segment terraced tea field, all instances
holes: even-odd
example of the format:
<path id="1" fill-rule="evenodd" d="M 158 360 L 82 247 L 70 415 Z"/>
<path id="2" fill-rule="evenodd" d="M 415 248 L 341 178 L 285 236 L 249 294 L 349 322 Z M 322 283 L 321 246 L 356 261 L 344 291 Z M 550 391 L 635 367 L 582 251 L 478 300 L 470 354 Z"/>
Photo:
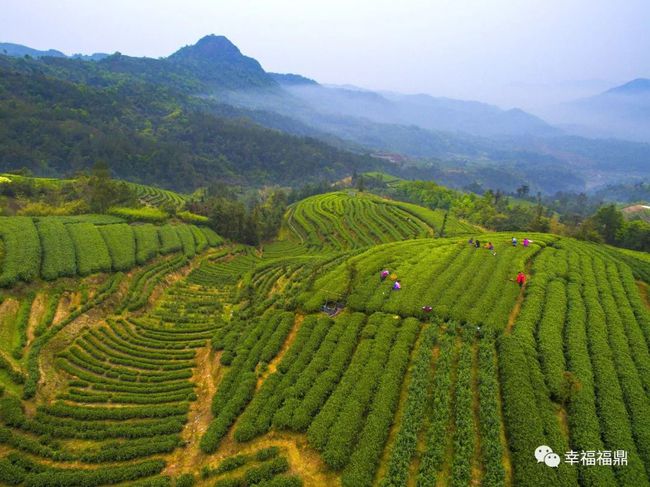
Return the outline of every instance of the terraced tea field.
<path id="1" fill-rule="evenodd" d="M 8 259 L 15 251 L 5 230 L 2 275 L 14 275 L 0 301 L 0 385 L 0 484 L 33 486 L 137 485 L 170 486 L 461 486 L 650 485 L 650 305 L 639 291 L 650 272 L 648 256 L 546 234 L 515 234 L 533 240 L 528 247 L 511 245 L 511 234 L 486 234 L 449 217 L 440 239 L 444 215 L 380 198 L 335 193 L 312 197 L 289 208 L 280 240 L 258 249 L 221 243 L 218 237 L 201 229 L 87 222 L 96 232 L 70 232 L 74 259 L 59 251 L 50 282 L 40 281 L 44 269 Z M 562 462 L 556 469 L 537 462 L 533 451 L 546 444 L 563 457 L 567 451 L 626 451 L 626 466 L 592 466 Z M 99 275 L 92 267 L 98 258 L 83 257 L 92 247 L 74 247 L 74 241 L 92 234 L 108 248 Z M 494 252 L 467 244 L 470 236 L 495 245 Z M 134 233 L 135 248 L 118 244 L 122 231 Z M 44 233 L 44 225 L 38 221 L 23 235 Z M 79 251 L 90 275 L 79 278 Z M 514 278 L 522 270 L 529 278 L 521 289 Z M 51 232 L 82 224 L 58 222 Z M 12 229 L 30 228 L 24 220 L 16 220 Z"/>
<path id="2" fill-rule="evenodd" d="M 2 242 L 2 269 L 0 273 L 0 287 L 14 285 L 17 281 L 30 282 L 40 277 L 46 280 L 52 280 L 59 277 L 80 275 L 84 276 L 98 272 L 125 271 L 145 262 L 157 255 L 181 252 L 189 259 L 209 245 L 216 246 L 223 240 L 209 228 L 190 225 L 168 225 L 157 227 L 150 224 L 130 225 L 115 217 L 91 215 L 70 217 L 0 217 L 0 238 Z"/>
<path id="3" fill-rule="evenodd" d="M 161 206 L 165 206 L 179 208 L 185 203 L 187 199 L 185 196 L 175 192 L 151 186 L 133 183 L 128 183 L 130 187 L 134 190 L 138 198 L 143 202 L 149 205 L 158 207 Z"/>
<path id="4" fill-rule="evenodd" d="M 289 239 L 298 241 L 310 248 L 319 248 L 323 247 L 341 250 L 369 246 L 387 242 L 444 235 L 470 234 L 476 231 L 474 227 L 451 216 L 447 218 L 442 210 L 431 210 L 407 203 L 394 201 L 355 192 L 338 192 L 310 197 L 291 207 L 287 216 L 287 226 L 290 231 Z"/>

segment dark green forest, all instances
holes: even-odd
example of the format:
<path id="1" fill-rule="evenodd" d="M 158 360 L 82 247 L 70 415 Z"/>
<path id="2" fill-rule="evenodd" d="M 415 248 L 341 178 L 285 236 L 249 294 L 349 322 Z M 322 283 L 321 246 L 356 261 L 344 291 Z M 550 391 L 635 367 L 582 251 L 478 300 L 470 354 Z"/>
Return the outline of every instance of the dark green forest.
<path id="1" fill-rule="evenodd" d="M 189 99 L 165 87 L 134 81 L 123 81 L 104 87 L 98 87 L 50 78 L 43 75 L 21 73 L 6 67 L 0 68 L 0 170 L 26 168 L 39 175 L 64 176 L 92 167 L 99 160 L 109 165 L 114 175 L 131 181 L 155 183 L 181 191 L 190 191 L 212 181 L 257 185 L 273 183 L 292 184 L 313 180 L 332 180 L 349 174 L 355 169 L 367 169 L 383 166 L 380 161 L 339 149 L 312 138 L 292 136 L 261 127 L 245 119 L 219 117 L 193 108 Z"/>

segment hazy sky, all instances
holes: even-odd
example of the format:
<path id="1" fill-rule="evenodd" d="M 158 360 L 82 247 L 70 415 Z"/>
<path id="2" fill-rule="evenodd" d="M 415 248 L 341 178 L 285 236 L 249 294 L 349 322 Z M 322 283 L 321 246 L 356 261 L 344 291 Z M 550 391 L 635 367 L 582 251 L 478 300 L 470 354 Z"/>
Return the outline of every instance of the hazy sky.
<path id="1" fill-rule="evenodd" d="M 301 73 L 324 83 L 349 84 L 375 89 L 483 100 L 501 104 L 534 106 L 543 97 L 585 93 L 638 77 L 650 77 L 650 0 L 287 0 L 114 0 L 103 2 L 80 0 L 2 0 L 0 7 L 0 41 L 25 44 L 35 48 L 55 48 L 67 53 L 115 52 L 139 56 L 163 57 L 209 33 L 227 35 L 245 54 L 257 58 L 268 71 Z"/>

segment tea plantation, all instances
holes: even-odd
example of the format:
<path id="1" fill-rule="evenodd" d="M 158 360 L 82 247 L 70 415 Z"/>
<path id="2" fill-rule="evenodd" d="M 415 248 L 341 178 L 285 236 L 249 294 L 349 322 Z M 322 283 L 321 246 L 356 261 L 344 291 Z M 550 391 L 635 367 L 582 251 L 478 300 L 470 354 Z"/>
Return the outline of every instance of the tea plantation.
<path id="1" fill-rule="evenodd" d="M 32 486 L 313 486 L 631 486 L 650 486 L 650 315 L 646 292 L 650 270 L 648 255 L 546 234 L 487 233 L 441 212 L 363 194 L 339 192 L 310 197 L 289 207 L 279 239 L 258 249 L 225 242 L 206 227 L 128 223 L 112 216 L 0 218 L 0 397 L 0 484 Z M 626 451 L 626 465 L 590 465 L 563 461 L 566 452 Z M 534 451 L 546 444 L 563 459 L 556 469 L 537 462 Z M 520 270 L 528 277 L 524 287 L 514 281 Z"/>

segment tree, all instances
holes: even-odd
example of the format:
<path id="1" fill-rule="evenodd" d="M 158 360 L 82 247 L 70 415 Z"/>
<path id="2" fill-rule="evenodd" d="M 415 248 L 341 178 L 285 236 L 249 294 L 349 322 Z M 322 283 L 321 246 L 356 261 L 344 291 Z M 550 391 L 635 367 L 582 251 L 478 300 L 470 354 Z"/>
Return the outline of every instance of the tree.
<path id="1" fill-rule="evenodd" d="M 575 237 L 579 239 L 584 240 L 596 242 L 603 242 L 603 238 L 599 231 L 597 226 L 593 218 L 588 218 L 580 224 L 576 230 Z"/>
<path id="2" fill-rule="evenodd" d="M 615 244 L 617 240 L 617 235 L 624 225 L 624 215 L 618 210 L 614 204 L 611 204 L 600 208 L 593 217 L 594 222 L 598 231 L 606 243 L 611 244 Z"/>
<path id="3" fill-rule="evenodd" d="M 363 175 L 359 175 L 357 178 L 357 182 L 356 185 L 357 189 L 359 192 L 363 192 L 365 190 L 365 186 L 364 179 Z"/>
<path id="4" fill-rule="evenodd" d="M 220 235 L 230 240 L 241 241 L 244 234 L 244 229 L 246 225 L 246 213 L 244 205 L 240 202 L 232 201 L 221 197 L 217 197 L 211 199 L 208 203 L 209 207 L 208 211 L 209 225 Z"/>
<path id="5" fill-rule="evenodd" d="M 636 221 L 627 222 L 619 231 L 617 235 L 618 244 L 623 247 L 640 251 L 650 252 L 650 224 L 641 220 L 634 220 Z"/>
<path id="6" fill-rule="evenodd" d="M 101 160 L 94 165 L 90 175 L 80 179 L 80 187 L 86 201 L 91 212 L 100 213 L 104 213 L 109 208 L 118 204 L 132 203 L 135 199 L 135 195 L 131 190 L 126 183 L 113 181 L 111 175 L 109 166 Z"/>

